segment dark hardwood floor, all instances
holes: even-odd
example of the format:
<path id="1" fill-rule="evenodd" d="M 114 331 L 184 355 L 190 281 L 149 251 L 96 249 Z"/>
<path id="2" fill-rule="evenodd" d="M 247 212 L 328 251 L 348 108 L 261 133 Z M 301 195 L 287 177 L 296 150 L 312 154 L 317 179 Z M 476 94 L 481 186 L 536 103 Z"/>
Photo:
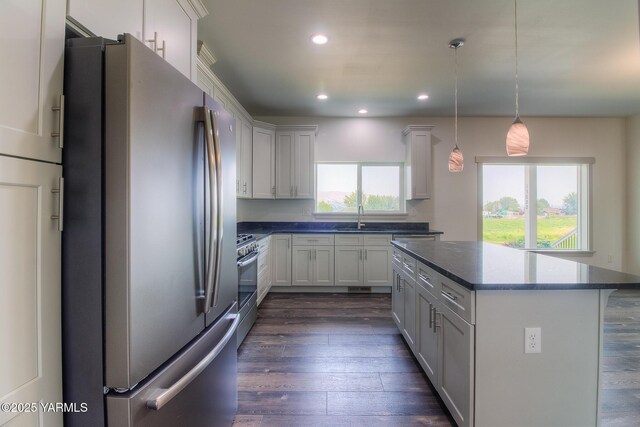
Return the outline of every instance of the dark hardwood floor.
<path id="1" fill-rule="evenodd" d="M 601 366 L 603 371 L 601 410 L 601 426 L 606 427 L 617 427 L 640 426 L 640 332 L 640 293 L 631 291 L 616 291 L 610 296 L 605 315 L 603 359 Z"/>
<path id="2" fill-rule="evenodd" d="M 343 294 L 269 294 L 259 307 L 257 322 L 238 351 L 239 407 L 234 426 L 355 426 L 450 426 L 454 424 L 443 404 L 420 369 L 391 319 L 391 295 Z"/>
<path id="3" fill-rule="evenodd" d="M 269 294 L 260 306 L 256 323 L 238 353 L 239 408 L 234 427 L 277 426 L 331 426 L 450 426 L 455 425 L 443 404 L 421 370 L 391 319 L 391 300 L 389 295 L 343 294 Z M 636 293 L 618 291 L 612 295 L 605 313 L 605 325 L 601 421 L 603 427 L 640 426 L 640 296 Z"/>

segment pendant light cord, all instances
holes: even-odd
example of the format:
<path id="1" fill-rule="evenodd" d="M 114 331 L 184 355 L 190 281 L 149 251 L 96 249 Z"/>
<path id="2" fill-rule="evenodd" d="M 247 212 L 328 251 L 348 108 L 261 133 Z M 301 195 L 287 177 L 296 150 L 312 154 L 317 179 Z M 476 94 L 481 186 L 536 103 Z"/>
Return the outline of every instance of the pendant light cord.
<path id="1" fill-rule="evenodd" d="M 518 74 L 518 30 L 517 7 L 517 0 L 514 0 L 514 4 L 515 40 L 515 74 L 516 96 L 515 101 L 516 113 L 516 117 L 520 116 L 519 115 L 519 97 Z"/>
<path id="2" fill-rule="evenodd" d="M 457 147 L 458 139 L 458 81 L 457 58 L 457 53 L 458 45 L 454 49 L 454 59 L 455 81 L 455 97 L 454 106 L 455 114 L 454 118 L 455 140 L 455 147 Z"/>

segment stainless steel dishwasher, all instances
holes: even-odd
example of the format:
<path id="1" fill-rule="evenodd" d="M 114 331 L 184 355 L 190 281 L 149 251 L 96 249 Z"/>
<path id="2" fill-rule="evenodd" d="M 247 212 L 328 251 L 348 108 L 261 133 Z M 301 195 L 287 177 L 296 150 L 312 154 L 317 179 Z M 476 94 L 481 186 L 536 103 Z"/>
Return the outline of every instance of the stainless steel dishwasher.
<path id="1" fill-rule="evenodd" d="M 393 235 L 393 240 L 401 242 L 413 242 L 418 243 L 426 241 L 435 241 L 440 240 L 440 234 L 422 235 L 409 235 L 399 234 L 397 235 Z"/>

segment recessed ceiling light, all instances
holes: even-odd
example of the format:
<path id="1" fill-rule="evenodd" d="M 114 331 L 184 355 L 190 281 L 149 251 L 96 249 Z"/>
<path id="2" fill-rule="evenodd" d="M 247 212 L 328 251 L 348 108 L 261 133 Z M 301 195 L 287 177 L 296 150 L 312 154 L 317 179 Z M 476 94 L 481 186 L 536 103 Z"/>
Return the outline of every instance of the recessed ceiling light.
<path id="1" fill-rule="evenodd" d="M 428 96 L 430 95 L 422 93 L 424 94 L 422 94 L 418 95 L 417 99 L 420 100 L 426 100 L 430 97 Z"/>
<path id="2" fill-rule="evenodd" d="M 368 112 L 368 110 L 363 108 L 363 109 L 358 110 L 358 113 L 361 114 L 367 114 Z"/>
<path id="3" fill-rule="evenodd" d="M 323 94 L 318 94 L 317 97 L 318 100 L 324 100 L 328 99 L 328 95 L 321 93 Z"/>
<path id="4" fill-rule="evenodd" d="M 315 44 L 319 45 L 323 45 L 327 43 L 328 42 L 328 38 L 326 35 L 322 34 L 315 34 L 311 36 L 311 41 Z"/>

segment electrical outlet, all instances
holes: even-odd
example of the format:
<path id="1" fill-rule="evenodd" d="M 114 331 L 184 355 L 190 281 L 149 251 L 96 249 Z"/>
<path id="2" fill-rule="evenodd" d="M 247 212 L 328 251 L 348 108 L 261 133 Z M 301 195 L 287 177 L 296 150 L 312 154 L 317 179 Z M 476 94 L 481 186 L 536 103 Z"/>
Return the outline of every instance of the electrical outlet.
<path id="1" fill-rule="evenodd" d="M 541 353 L 541 328 L 538 327 L 534 328 L 525 328 L 525 340 L 524 338 L 525 347 L 524 351 L 526 354 L 533 353 Z"/>
<path id="2" fill-rule="evenodd" d="M 309 208 L 303 208 L 303 216 L 311 216 L 311 209 Z"/>

